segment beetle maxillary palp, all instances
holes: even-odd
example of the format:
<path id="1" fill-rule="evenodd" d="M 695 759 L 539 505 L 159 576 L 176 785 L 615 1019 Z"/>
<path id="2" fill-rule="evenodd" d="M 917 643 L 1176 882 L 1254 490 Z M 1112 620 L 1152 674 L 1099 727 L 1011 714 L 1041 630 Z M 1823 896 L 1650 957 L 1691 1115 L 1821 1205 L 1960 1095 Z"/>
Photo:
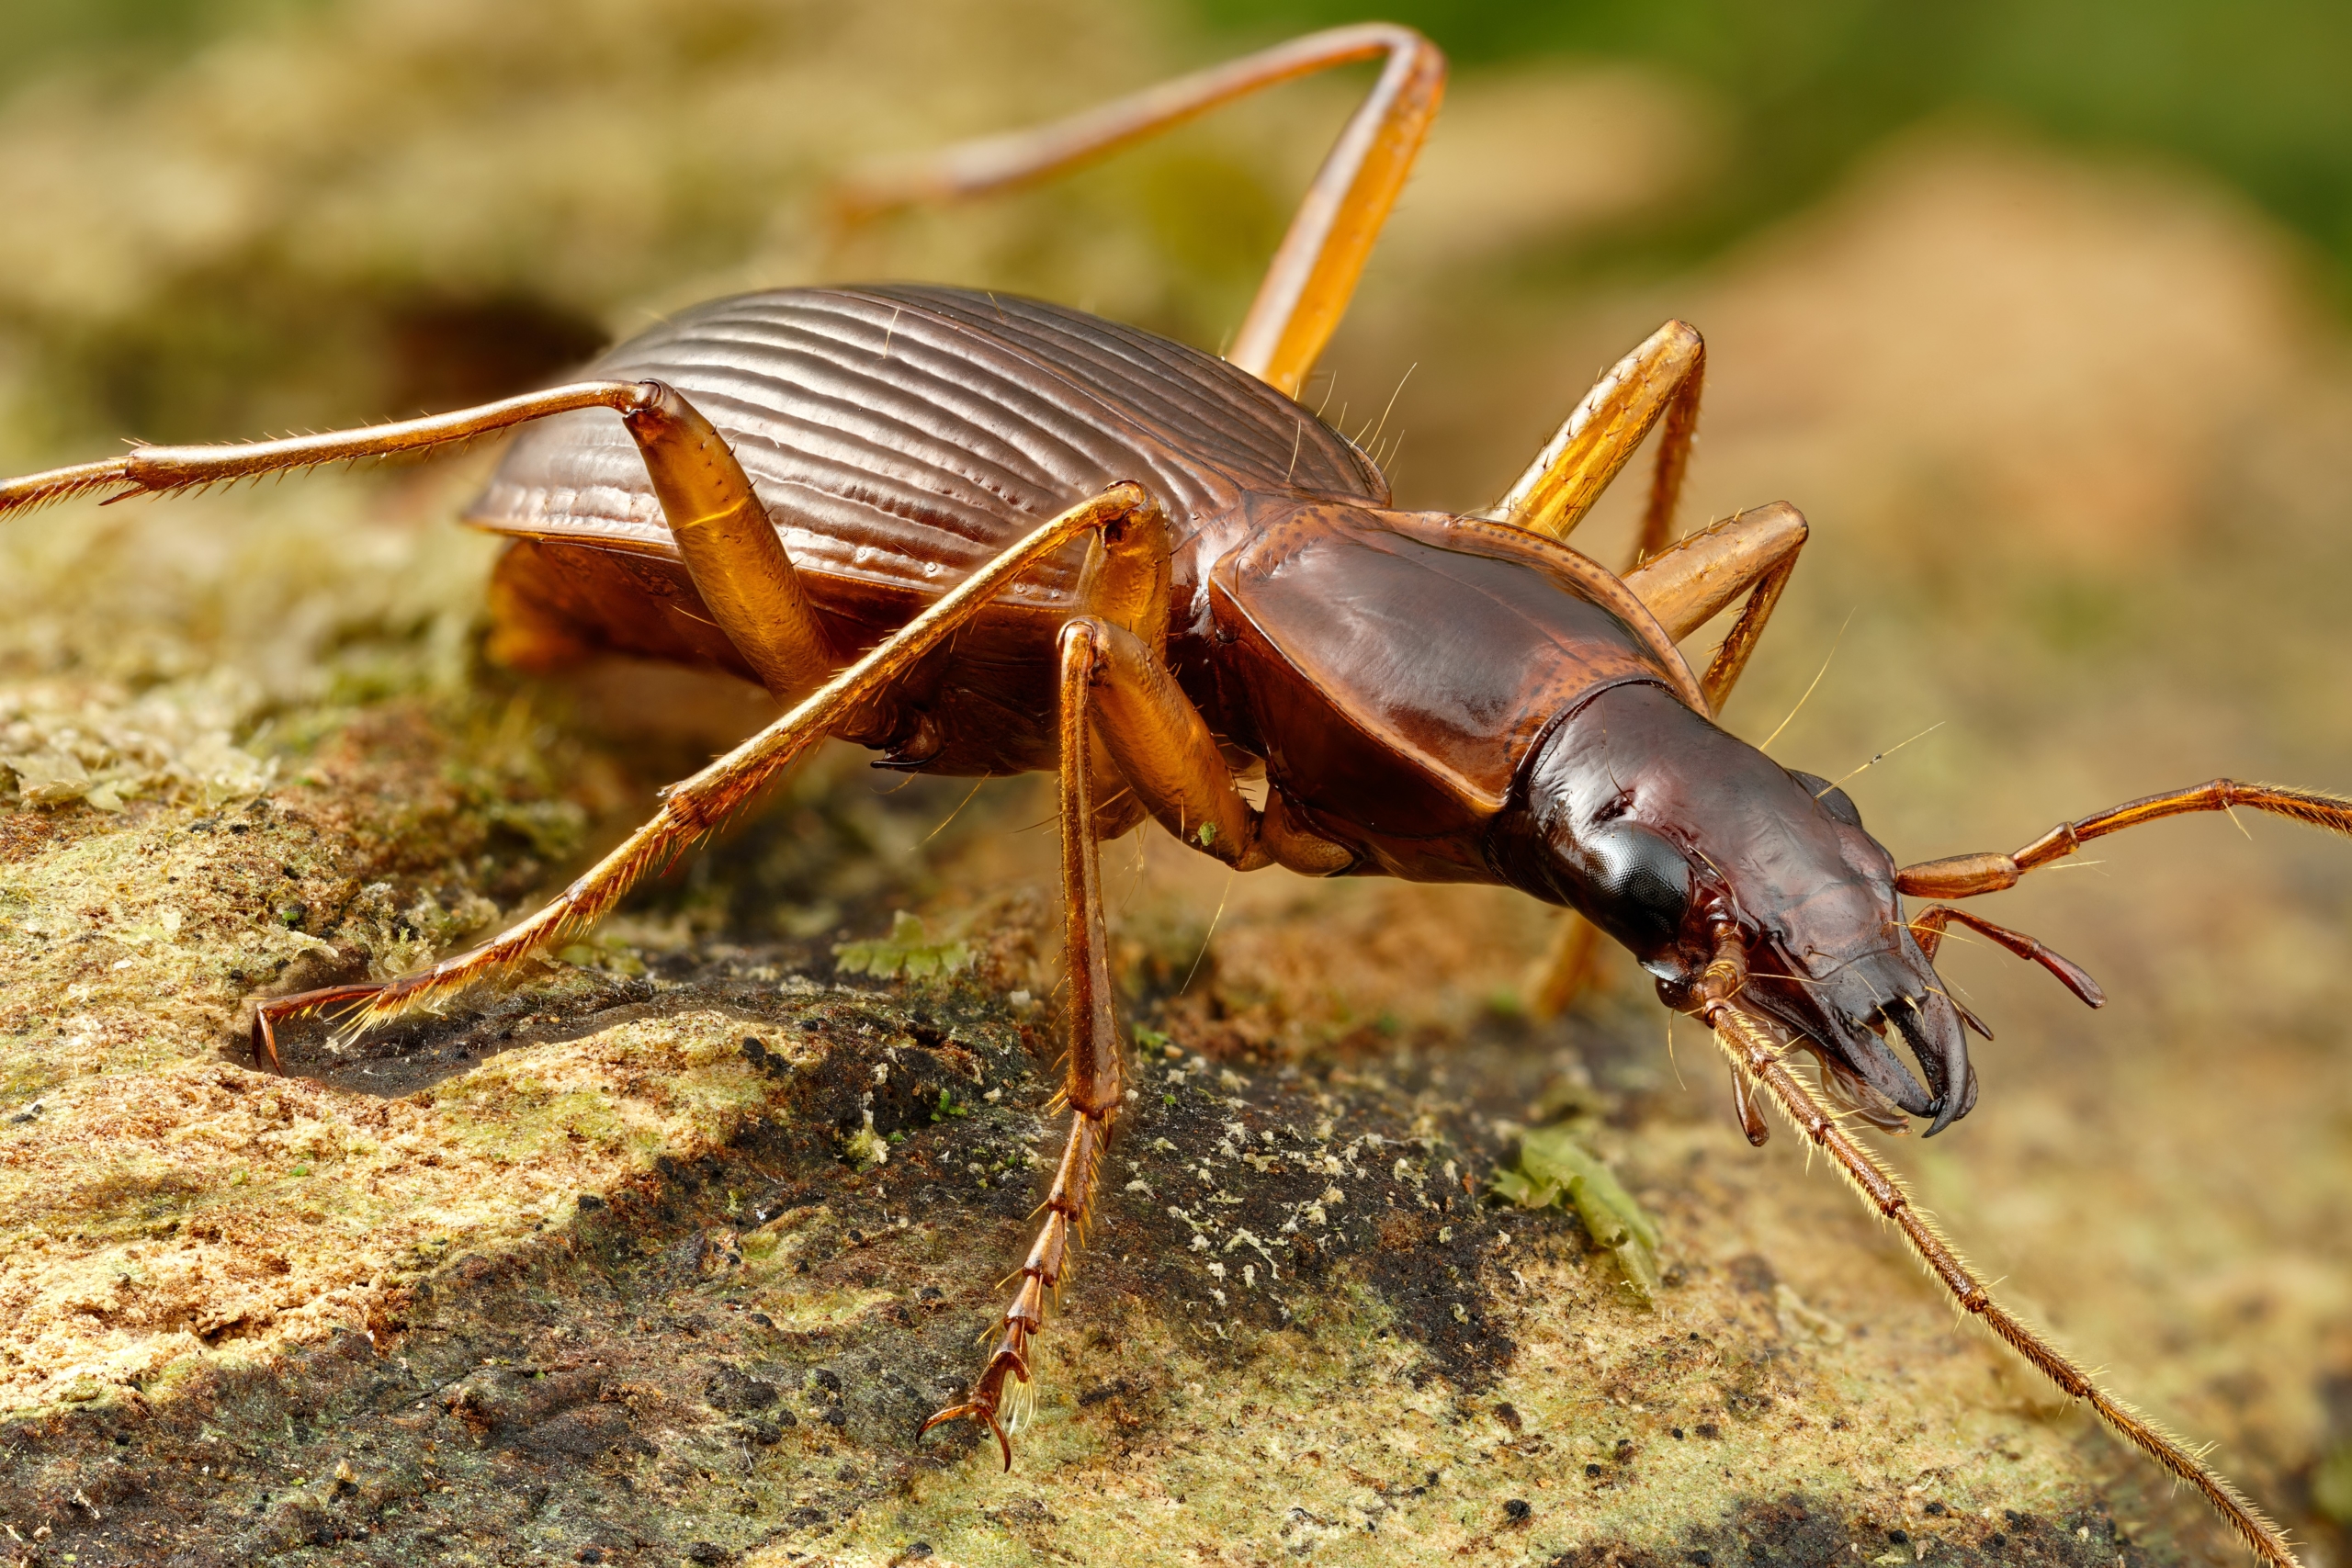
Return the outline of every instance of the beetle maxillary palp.
<path id="1" fill-rule="evenodd" d="M 2010 953 L 2042 966 L 2087 1006 L 2096 1009 L 2105 1006 L 2106 998 L 2102 988 L 2086 970 L 2034 938 L 1960 909 L 1939 905 L 1923 911 L 1909 923 L 1923 953 L 1932 962 L 1939 950 L 1946 926 L 1956 922 L 1983 935 Z M 1989 1040 L 1992 1036 L 1965 1009 L 1961 1010 L 1963 1020 L 1974 1025 Z"/>

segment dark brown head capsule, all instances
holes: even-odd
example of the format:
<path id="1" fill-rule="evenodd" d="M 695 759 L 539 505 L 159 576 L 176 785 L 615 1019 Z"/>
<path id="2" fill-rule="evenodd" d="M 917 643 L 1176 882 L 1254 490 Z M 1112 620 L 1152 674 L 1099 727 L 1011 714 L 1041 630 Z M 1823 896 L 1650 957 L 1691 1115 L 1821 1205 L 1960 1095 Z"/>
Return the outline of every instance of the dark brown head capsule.
<path id="1" fill-rule="evenodd" d="M 1750 979 L 1741 1001 L 1809 1039 L 1887 1099 L 1941 1131 L 1973 1106 L 1976 1089 L 1962 1019 L 1905 919 L 1891 854 L 1864 830 L 1851 800 L 1822 779 L 1785 769 L 1656 685 L 1639 682 L 1607 688 L 1566 715 L 1534 751 L 1491 840 L 1496 865 L 1510 882 L 1538 897 L 1572 906 L 1627 947 L 1655 977 L 1668 1006 L 1683 1006 L 1724 922 L 1736 926 L 1748 952 Z M 1890 1030 L 1907 1043 L 1926 1079 L 1924 1087 L 1885 1043 Z"/>

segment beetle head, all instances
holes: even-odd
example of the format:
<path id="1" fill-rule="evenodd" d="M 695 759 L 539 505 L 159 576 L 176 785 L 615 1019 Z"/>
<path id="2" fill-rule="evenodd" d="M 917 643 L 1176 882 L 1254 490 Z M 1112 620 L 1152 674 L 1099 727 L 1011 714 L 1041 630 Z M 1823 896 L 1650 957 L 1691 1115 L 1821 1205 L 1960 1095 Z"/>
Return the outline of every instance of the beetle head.
<path id="1" fill-rule="evenodd" d="M 1851 800 L 1824 780 L 1790 771 L 1694 713 L 1660 687 L 1644 683 L 1609 688 L 1559 722 L 1531 760 L 1491 843 L 1497 869 L 1525 891 L 1575 907 L 1629 949 L 1654 976 L 1668 1005 L 1686 1008 L 1722 925 L 1736 926 L 1747 951 L 1750 977 L 1740 1001 L 1819 1048 L 1830 1067 L 1866 1104 L 1881 1097 L 1941 1131 L 1973 1106 L 1976 1092 L 1962 1019 L 1903 917 L 1892 856 L 1864 830 Z M 1900 1036 L 1919 1064 L 1925 1085 L 1894 1055 L 1887 1041 Z"/>

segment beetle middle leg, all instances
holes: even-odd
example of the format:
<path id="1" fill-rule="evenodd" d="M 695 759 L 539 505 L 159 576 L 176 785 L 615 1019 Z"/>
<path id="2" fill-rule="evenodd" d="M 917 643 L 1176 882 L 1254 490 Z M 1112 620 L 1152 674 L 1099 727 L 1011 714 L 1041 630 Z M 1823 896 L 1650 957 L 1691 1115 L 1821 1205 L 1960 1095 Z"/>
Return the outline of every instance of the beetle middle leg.
<path id="1" fill-rule="evenodd" d="M 1705 346 L 1697 330 L 1679 321 L 1669 321 L 1600 378 L 1502 498 L 1479 515 L 1563 540 L 1587 515 L 1651 430 L 1664 421 L 1652 483 L 1634 560 L 1637 566 L 1667 547 L 1695 431 L 1704 372 Z"/>
<path id="2" fill-rule="evenodd" d="M 1103 624 L 1081 618 L 1065 626 L 1058 643 L 1059 818 L 1069 1025 L 1067 1069 L 1058 1098 L 1069 1105 L 1072 1119 L 1044 1211 L 1045 1218 L 1020 1273 L 1015 1296 L 1002 1316 L 996 1345 L 965 1400 L 931 1416 L 921 1430 L 966 1416 L 984 1422 L 997 1437 L 1008 1472 L 1013 1458 L 1008 1428 L 1017 1430 L 1034 1388 L 1029 1345 L 1042 1327 L 1047 1299 L 1058 1292 L 1093 1195 L 1097 1170 L 1125 1095 L 1127 1067 L 1112 1000 L 1090 764 L 1089 694 L 1102 653 Z"/>
<path id="3" fill-rule="evenodd" d="M 1352 855 L 1294 822 L 1277 789 L 1256 809 L 1242 796 L 1202 716 L 1179 687 L 1164 659 L 1168 545 L 1158 513 L 1138 513 L 1104 526 L 1082 580 L 1081 594 L 1099 614 L 1067 622 L 1058 640 L 1057 722 L 1059 809 L 1069 1022 L 1068 1062 L 1059 1098 L 1072 1117 L 1041 1224 L 984 1367 L 964 1400 L 929 1417 L 922 1430 L 956 1419 L 975 1418 L 990 1427 L 1011 1469 L 1011 1433 L 1035 1388 L 1028 1350 L 1043 1324 L 1046 1304 L 1066 1278 L 1070 1254 L 1092 1201 L 1096 1171 L 1125 1094 L 1126 1063 L 1112 998 L 1098 849 L 1101 828 L 1093 798 L 1097 739 L 1144 808 L 1188 846 L 1243 871 L 1277 863 L 1314 875 L 1343 870 Z"/>

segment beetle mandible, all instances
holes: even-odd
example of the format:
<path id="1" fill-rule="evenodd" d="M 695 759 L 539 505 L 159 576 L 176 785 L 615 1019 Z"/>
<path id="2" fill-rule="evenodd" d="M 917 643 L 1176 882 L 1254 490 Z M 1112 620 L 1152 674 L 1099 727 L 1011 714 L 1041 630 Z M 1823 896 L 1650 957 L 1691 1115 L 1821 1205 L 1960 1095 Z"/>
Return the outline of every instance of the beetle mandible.
<path id="1" fill-rule="evenodd" d="M 1107 965 L 1097 845 L 1152 818 L 1193 849 L 1234 867 L 1501 884 L 1564 907 L 1634 953 L 1669 1007 L 1703 1019 L 1729 1060 L 1741 1125 L 1761 1144 L 1765 1100 L 1828 1155 L 1968 1312 L 2211 1503 L 2269 1562 L 2295 1561 L 2275 1529 L 2186 1449 L 2128 1410 L 1991 1297 L 1844 1119 L 1943 1132 L 1977 1100 L 1965 1036 L 1984 1026 L 1939 983 L 1931 960 L 1955 922 L 2044 967 L 2092 1007 L 2104 1000 L 2089 976 L 2035 940 L 1944 904 L 1905 914 L 1904 897 L 1959 899 L 2001 890 L 2099 836 L 2167 816 L 2244 806 L 2352 832 L 2352 801 L 2219 779 L 2061 824 L 2019 850 L 1898 866 L 1838 788 L 1782 766 L 1713 724 L 1789 580 L 1807 531 L 1795 509 L 1775 502 L 1676 540 L 1672 520 L 1697 419 L 1705 349 L 1691 327 L 1671 321 L 1606 373 L 1501 499 L 1469 514 L 1399 513 L 1374 461 L 1294 399 L 1340 318 L 1439 107 L 1445 61 L 1409 28 L 1371 23 L 1317 33 L 1031 131 L 978 141 L 850 181 L 837 194 L 843 220 L 1040 179 L 1288 79 L 1375 58 L 1385 69 L 1323 164 L 1224 360 L 1084 313 L 1031 300 L 910 286 L 774 290 L 706 303 L 610 351 L 583 380 L 449 414 L 285 441 L 158 448 L 0 482 L 0 516 L 78 495 L 155 493 L 523 429 L 467 521 L 512 537 L 492 581 L 494 657 L 545 670 L 604 649 L 724 670 L 760 681 L 789 711 L 665 795 L 657 815 L 545 908 L 486 944 L 401 978 L 265 1000 L 252 1021 L 256 1058 L 277 1067 L 279 1024 L 325 1011 L 373 1022 L 498 978 L 589 926 L 829 735 L 877 749 L 887 767 L 955 774 L 1057 773 L 1069 997 L 1069 1132 L 1035 1238 L 989 1354 L 965 1399 L 925 1424 L 971 1416 L 995 1432 L 1006 1463 L 1046 1298 L 1063 1280 L 1127 1086 Z M 1565 541 L 1653 429 L 1659 447 L 1634 565 L 1614 574 Z M 1745 600 L 1702 673 L 1678 641 Z M 1818 1089 L 1786 1066 L 1799 1048 L 1821 1064 Z M 1249 804 L 1237 775 L 1263 765 L 1263 806 Z"/>

